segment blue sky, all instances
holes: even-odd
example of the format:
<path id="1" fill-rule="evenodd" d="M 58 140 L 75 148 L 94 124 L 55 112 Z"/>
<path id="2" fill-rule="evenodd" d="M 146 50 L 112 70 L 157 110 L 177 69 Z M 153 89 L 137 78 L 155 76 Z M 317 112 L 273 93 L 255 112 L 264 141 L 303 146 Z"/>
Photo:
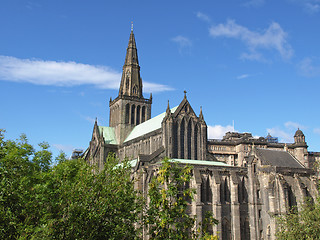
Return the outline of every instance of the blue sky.
<path id="1" fill-rule="evenodd" d="M 164 112 L 169 99 L 171 107 L 178 105 L 183 98 L 183 91 L 187 90 L 187 96 L 197 115 L 201 105 L 209 130 L 209 138 L 221 138 L 225 131 L 235 130 L 241 132 L 250 132 L 255 136 L 265 136 L 269 133 L 283 141 L 292 142 L 294 133 L 298 127 L 305 133 L 310 151 L 320 151 L 320 115 L 319 111 L 320 69 L 320 0 L 287 0 L 269 1 L 265 0 L 185 1 L 161 1 L 143 0 L 139 1 L 67 0 L 2 0 L 0 8 L 0 81 L 1 97 L 0 128 L 7 129 L 6 138 L 17 139 L 21 133 L 26 133 L 32 145 L 47 140 L 56 156 L 60 149 L 70 154 L 73 148 L 86 148 L 91 138 L 94 120 L 97 116 L 99 125 L 107 126 L 109 118 L 108 100 L 117 96 L 119 84 L 131 27 L 133 21 L 144 88 L 144 96 L 148 98 L 151 91 L 153 95 L 152 117 Z"/>

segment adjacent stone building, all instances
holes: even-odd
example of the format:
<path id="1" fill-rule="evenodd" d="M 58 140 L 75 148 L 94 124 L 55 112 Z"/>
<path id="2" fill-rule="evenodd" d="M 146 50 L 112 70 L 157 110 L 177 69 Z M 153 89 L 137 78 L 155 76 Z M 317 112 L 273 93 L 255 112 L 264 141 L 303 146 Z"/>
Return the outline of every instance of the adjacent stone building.
<path id="1" fill-rule="evenodd" d="M 134 34 L 131 30 L 121 81 L 118 97 L 109 101 L 110 113 L 109 126 L 100 126 L 95 122 L 91 141 L 84 155 L 87 161 L 102 168 L 108 153 L 113 152 L 121 160 L 125 158 L 131 159 L 136 188 L 142 191 L 146 196 L 148 189 L 148 183 L 159 168 L 161 159 L 167 157 L 181 164 L 189 164 L 193 165 L 192 179 L 189 187 L 196 189 L 196 196 L 194 201 L 190 202 L 190 213 L 197 216 L 197 220 L 201 221 L 206 211 L 211 211 L 220 223 L 212 228 L 212 232 L 218 233 L 221 240 L 238 239 L 275 239 L 276 223 L 275 217 L 288 211 L 290 207 L 295 206 L 299 207 L 306 197 L 316 198 L 317 193 L 315 172 L 311 168 L 316 160 L 320 158 L 320 153 L 309 153 L 304 134 L 298 129 L 294 137 L 295 143 L 278 143 L 276 138 L 270 136 L 255 138 L 249 133 L 228 132 L 223 139 L 207 139 L 207 127 L 201 108 L 199 116 L 194 113 L 185 93 L 180 105 L 170 109 L 169 102 L 164 113 L 151 118 L 152 94 L 148 99 L 143 97 L 142 83 Z"/>

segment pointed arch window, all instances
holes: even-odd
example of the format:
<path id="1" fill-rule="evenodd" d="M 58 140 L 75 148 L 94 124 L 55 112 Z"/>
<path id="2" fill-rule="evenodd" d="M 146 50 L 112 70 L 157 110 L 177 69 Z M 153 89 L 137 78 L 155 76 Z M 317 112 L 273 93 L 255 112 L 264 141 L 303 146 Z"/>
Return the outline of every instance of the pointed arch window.
<path id="1" fill-rule="evenodd" d="M 140 124 L 140 107 L 138 104 L 137 109 L 137 110 L 136 113 L 137 111 L 136 116 L 136 125 Z"/>
<path id="2" fill-rule="evenodd" d="M 145 120 L 146 119 L 145 114 L 146 114 L 145 110 L 145 106 L 143 106 L 142 109 L 142 115 L 141 122 L 142 124 Z"/>
<path id="3" fill-rule="evenodd" d="M 228 181 L 228 179 L 226 176 L 224 183 L 224 201 L 226 202 L 230 202 L 230 193 Z"/>
<path id="4" fill-rule="evenodd" d="M 178 123 L 174 123 L 173 132 L 173 158 L 178 158 Z"/>
<path id="5" fill-rule="evenodd" d="M 199 159 L 198 158 L 198 125 L 195 125 L 194 134 L 194 152 L 195 160 Z"/>
<path id="6" fill-rule="evenodd" d="M 189 120 L 187 130 L 187 146 L 188 150 L 187 148 L 188 153 L 187 158 L 189 159 L 193 158 L 191 156 L 191 148 L 192 140 L 191 135 L 192 131 L 191 124 L 191 120 Z"/>
<path id="7" fill-rule="evenodd" d="M 212 191 L 211 189 L 209 176 L 204 176 L 202 177 L 201 190 L 201 202 L 206 203 L 211 203 L 212 201 Z"/>
<path id="8" fill-rule="evenodd" d="M 137 95 L 137 87 L 136 84 L 133 88 L 133 95 Z"/>
<path id="9" fill-rule="evenodd" d="M 134 124 L 135 120 L 135 107 L 134 103 L 131 107 L 131 124 Z"/>
<path id="10" fill-rule="evenodd" d="M 295 208 L 297 205 L 296 198 L 293 191 L 292 190 L 291 186 L 288 186 L 287 190 L 288 192 L 288 206 L 290 211 L 296 210 L 295 209 Z"/>
<path id="11" fill-rule="evenodd" d="M 185 122 L 183 118 L 180 125 L 180 158 L 183 159 L 185 158 L 184 150 L 185 152 L 184 144 L 185 128 Z"/>
<path id="12" fill-rule="evenodd" d="M 244 176 L 241 182 L 241 187 L 240 192 L 239 190 L 240 196 L 239 201 L 244 203 L 248 201 L 248 197 L 245 180 L 245 178 Z"/>
<path id="13" fill-rule="evenodd" d="M 129 122 L 130 107 L 130 105 L 128 104 L 126 104 L 125 110 L 126 108 L 125 113 L 125 123 L 128 124 Z"/>

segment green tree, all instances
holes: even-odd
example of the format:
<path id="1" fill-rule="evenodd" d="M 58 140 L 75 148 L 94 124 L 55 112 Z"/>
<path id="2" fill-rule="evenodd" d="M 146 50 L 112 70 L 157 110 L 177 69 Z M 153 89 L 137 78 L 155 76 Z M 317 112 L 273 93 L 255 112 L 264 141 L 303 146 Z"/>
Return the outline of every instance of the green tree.
<path id="1" fill-rule="evenodd" d="M 278 219 L 279 226 L 278 230 L 276 234 L 277 239 L 290 240 L 303 240 L 320 239 L 320 206 L 319 201 L 313 203 L 308 201 L 302 205 L 302 209 L 299 211 L 293 210 L 287 214 L 283 216 Z"/>
<path id="2" fill-rule="evenodd" d="M 91 166 L 81 159 L 67 160 L 65 154 L 61 153 L 56 159 L 56 164 L 52 166 L 52 153 L 48 151 L 49 145 L 45 143 L 40 144 L 41 151 L 36 151 L 28 142 L 26 136 L 22 135 L 20 139 L 15 141 L 4 139 L 4 132 L 0 130 L 0 239 L 134 239 L 139 237 L 139 232 L 135 225 L 139 220 L 141 208 L 141 199 L 137 197 L 131 177 L 131 167 L 126 160 L 122 164 L 113 156 L 109 156 L 106 160 L 104 170 L 98 171 L 95 166 Z"/>
<path id="3" fill-rule="evenodd" d="M 197 239 L 201 236 L 206 239 L 218 239 L 207 233 L 208 227 L 218 223 L 218 221 L 212 217 L 212 214 L 208 213 L 202 225 L 197 229 L 195 225 L 196 221 L 196 217 L 191 215 L 187 212 L 190 200 L 194 197 L 195 190 L 189 187 L 191 176 L 192 167 L 188 165 L 180 167 L 177 163 L 164 159 L 156 177 L 154 177 L 149 185 L 149 189 L 148 194 L 149 200 L 146 219 L 146 226 L 152 239 Z"/>
<path id="4" fill-rule="evenodd" d="M 45 203 L 46 211 L 42 219 L 42 223 L 37 230 L 36 236 L 45 239 L 53 238 L 60 239 L 133 239 L 137 238 L 139 233 L 135 227 L 135 223 L 139 220 L 141 203 L 137 198 L 130 175 L 131 171 L 129 164 L 125 161 L 120 166 L 118 159 L 110 155 L 106 160 L 104 170 L 98 171 L 95 167 L 88 164 L 81 159 L 62 161 L 54 167 L 46 176 L 45 185 L 40 186 L 38 190 L 41 195 L 46 197 Z"/>
<path id="5" fill-rule="evenodd" d="M 4 130 L 0 130 L 0 239 L 15 239 L 37 226 L 40 220 L 39 207 L 38 203 L 35 198 L 35 186 L 41 182 L 41 174 L 49 170 L 52 155 L 48 150 L 49 146 L 45 143 L 39 144 L 41 150 L 37 151 L 29 144 L 25 135 L 21 135 L 20 139 L 13 141 L 4 139 Z"/>

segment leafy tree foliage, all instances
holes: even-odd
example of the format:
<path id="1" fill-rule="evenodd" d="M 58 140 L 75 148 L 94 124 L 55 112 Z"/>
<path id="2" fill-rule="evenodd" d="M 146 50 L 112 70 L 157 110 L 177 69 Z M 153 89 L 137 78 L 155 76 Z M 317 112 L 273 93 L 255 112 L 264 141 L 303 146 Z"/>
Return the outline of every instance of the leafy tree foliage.
<path id="1" fill-rule="evenodd" d="M 17 239 L 18 237 L 28 233 L 32 229 L 39 224 L 40 218 L 40 211 L 38 203 L 35 197 L 35 186 L 41 183 L 41 174 L 42 174 L 49 170 L 52 155 L 48 150 L 48 144 L 44 143 L 39 144 L 41 150 L 37 151 L 28 143 L 25 135 L 22 135 L 18 141 L 4 141 L 4 131 L 0 129 L 0 239 Z"/>
<path id="2" fill-rule="evenodd" d="M 1 131 L 0 140 L 0 239 L 134 239 L 138 237 L 139 231 L 135 228 L 141 208 L 141 202 L 137 197 L 130 174 L 130 167 L 126 161 L 121 166 L 116 158 L 109 156 L 102 171 L 98 171 L 94 166 L 90 166 L 81 159 L 67 160 L 63 153 L 58 156 L 56 165 L 51 165 L 52 156 L 48 149 L 48 144 L 40 143 L 41 151 L 35 151 L 23 134 L 19 141 L 5 141 Z"/>
<path id="3" fill-rule="evenodd" d="M 218 239 L 208 234 L 208 225 L 211 226 L 219 222 L 212 217 L 212 214 L 208 214 L 205 219 L 202 228 L 195 227 L 196 217 L 188 214 L 189 201 L 193 198 L 195 191 L 189 187 L 191 176 L 191 166 L 180 167 L 177 163 L 165 159 L 157 174 L 157 176 L 153 178 L 149 186 L 149 190 L 148 194 L 149 198 L 146 221 L 151 239 L 199 239 L 201 232 L 204 239 Z"/>
<path id="4" fill-rule="evenodd" d="M 303 240 L 320 239 L 320 205 L 319 201 L 313 204 L 312 202 L 308 201 L 302 205 L 302 209 L 298 212 L 299 211 L 292 211 L 283 217 L 279 218 L 279 227 L 278 231 L 276 235 L 278 239 L 289 240 Z"/>

